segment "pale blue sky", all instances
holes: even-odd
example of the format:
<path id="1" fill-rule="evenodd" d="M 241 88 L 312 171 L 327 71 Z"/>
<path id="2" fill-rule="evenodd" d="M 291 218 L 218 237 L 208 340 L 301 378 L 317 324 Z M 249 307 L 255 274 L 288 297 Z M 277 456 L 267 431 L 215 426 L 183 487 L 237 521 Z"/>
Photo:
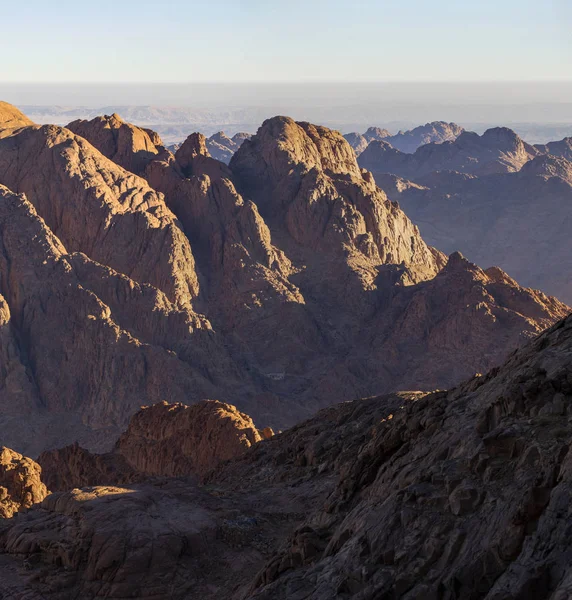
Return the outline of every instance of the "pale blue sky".
<path id="1" fill-rule="evenodd" d="M 418 81 L 563 80 L 572 78 L 572 0 L 289 0 L 220 0 L 216 1 L 172 0 L 72 0 L 31 0 L 2 6 L 0 81 L 110 81 L 168 82 L 230 81 Z"/>

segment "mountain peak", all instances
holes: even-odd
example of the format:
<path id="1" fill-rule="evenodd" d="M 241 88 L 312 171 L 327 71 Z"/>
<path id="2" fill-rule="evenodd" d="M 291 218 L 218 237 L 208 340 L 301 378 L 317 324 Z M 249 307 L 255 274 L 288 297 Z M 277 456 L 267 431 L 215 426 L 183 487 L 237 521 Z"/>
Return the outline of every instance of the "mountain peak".
<path id="1" fill-rule="evenodd" d="M 34 123 L 18 109 L 14 106 L 6 102 L 0 101 L 0 131 L 19 128 L 34 125 Z"/>

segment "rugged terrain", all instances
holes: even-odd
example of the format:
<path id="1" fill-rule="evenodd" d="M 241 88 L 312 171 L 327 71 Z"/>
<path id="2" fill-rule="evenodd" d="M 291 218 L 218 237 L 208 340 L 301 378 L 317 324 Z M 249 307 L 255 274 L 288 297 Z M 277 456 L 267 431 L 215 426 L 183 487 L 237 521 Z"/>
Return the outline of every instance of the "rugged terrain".
<path id="1" fill-rule="evenodd" d="M 497 264 L 524 285 L 542 290 L 572 303 L 572 283 L 567 274 L 572 272 L 572 247 L 568 233 L 572 217 L 572 163 L 566 159 L 549 155 L 541 155 L 527 162 L 518 172 L 475 177 L 452 172 L 439 172 L 416 178 L 416 184 L 393 176 L 378 176 L 376 180 L 393 200 L 397 201 L 418 225 L 425 240 L 446 252 L 459 249 L 470 259 L 481 265 Z"/>
<path id="2" fill-rule="evenodd" d="M 16 519 L 0 521 L 0 589 L 6 598 L 163 598 L 296 599 L 380 599 L 557 600 L 570 595 L 570 491 L 571 481 L 572 317 L 568 317 L 510 356 L 503 365 L 448 391 L 404 393 L 348 402 L 322 410 L 311 419 L 254 446 L 205 475 L 202 487 L 187 479 L 153 479 L 133 485 L 94 487 L 53 494 Z"/>
<path id="3" fill-rule="evenodd" d="M 65 491 L 78 487 L 97 485 L 116 485 L 140 481 L 151 476 L 204 476 L 221 462 L 236 457 L 261 440 L 271 438 L 274 432 L 268 428 L 262 431 L 257 429 L 249 416 L 238 411 L 234 406 L 211 400 L 191 405 L 159 403 L 142 409 L 132 417 L 126 430 L 119 438 L 112 452 L 104 454 L 93 454 L 76 444 L 44 452 L 36 459 L 42 470 L 42 479 L 52 491 Z"/>
<path id="4" fill-rule="evenodd" d="M 484 175 L 496 173 L 508 173 L 518 171 L 527 162 L 542 153 L 538 149 L 525 142 L 513 131 L 503 126 L 486 130 L 481 136 L 473 132 L 465 131 L 452 141 L 422 145 L 412 154 L 402 152 L 384 140 L 371 142 L 358 158 L 360 166 L 370 171 L 375 175 L 389 173 L 416 181 L 422 176 L 435 171 L 449 170 L 474 175 Z"/>
<path id="5" fill-rule="evenodd" d="M 172 154 L 155 132 L 133 126 L 114 114 L 71 123 L 68 128 L 33 124 L 15 108 L 3 104 L 0 128 L 0 320 L 0 394 L 2 443 L 29 456 L 78 441 L 86 450 L 107 453 L 140 407 L 163 401 L 187 404 L 214 397 L 252 415 L 257 427 L 283 429 L 333 403 L 397 389 L 428 389 L 453 385 L 476 370 L 483 372 L 500 362 L 506 354 L 569 312 L 568 306 L 539 292 L 523 288 L 497 268 L 484 271 L 455 253 L 450 259 L 424 242 L 417 228 L 356 161 L 355 154 L 340 132 L 283 117 L 266 120 L 255 136 L 243 142 L 228 166 L 210 156 L 205 137 L 194 133 Z"/>
<path id="6" fill-rule="evenodd" d="M 409 130 L 401 131 L 393 135 L 386 129 L 382 129 L 375 127 L 370 127 L 367 131 L 362 134 L 354 132 L 344 135 L 345 139 L 349 142 L 358 157 L 365 150 L 370 142 L 375 141 L 384 141 L 390 144 L 393 148 L 405 153 L 413 153 L 421 146 L 431 143 L 441 143 L 447 141 L 454 141 L 457 137 L 463 133 L 464 129 L 455 123 L 449 123 L 441 121 L 435 121 Z"/>

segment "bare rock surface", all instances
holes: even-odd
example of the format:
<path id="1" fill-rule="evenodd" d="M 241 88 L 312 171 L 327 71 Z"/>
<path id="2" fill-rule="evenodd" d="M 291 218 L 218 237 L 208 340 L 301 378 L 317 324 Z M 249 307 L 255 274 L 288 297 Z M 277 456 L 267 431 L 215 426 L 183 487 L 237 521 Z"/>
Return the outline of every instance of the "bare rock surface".
<path id="1" fill-rule="evenodd" d="M 41 479 L 41 468 L 35 461 L 3 446 L 0 450 L 0 519 L 10 518 L 20 510 L 29 508 L 34 504 L 42 501 L 48 493 L 47 489 Z"/>
<path id="2" fill-rule="evenodd" d="M 439 276 L 448 258 L 425 243 L 417 228 L 356 161 L 355 154 L 340 132 L 282 117 L 267 120 L 254 137 L 243 142 L 228 166 L 210 156 L 204 136 L 192 134 L 173 155 L 153 132 L 135 127 L 113 115 L 71 125 L 80 135 L 62 127 L 28 125 L 10 130 L 0 141 L 0 178 L 26 197 L 2 188 L 0 195 L 0 270 L 1 318 L 0 421 L 5 444 L 30 456 L 77 441 L 90 451 L 107 452 L 140 406 L 164 401 L 189 405 L 206 398 L 219 398 L 252 415 L 257 427 L 285 428 L 335 402 L 397 389 L 410 382 L 439 387 L 451 385 L 470 374 L 474 363 L 484 370 L 500 362 L 515 345 L 561 317 L 567 306 L 521 287 L 504 275 L 493 286 L 467 262 L 457 261 L 463 277 Z M 463 346 L 454 339 L 464 329 L 472 332 Z M 442 350 L 452 342 L 457 353 Z M 450 294 L 462 300 L 448 303 Z"/>
<path id="3" fill-rule="evenodd" d="M 149 283 L 162 290 L 174 301 L 182 305 L 188 304 L 198 293 L 198 283 L 191 248 L 175 217 L 167 207 L 161 194 L 150 188 L 146 181 L 126 171 L 102 155 L 84 139 L 61 127 L 52 126 L 30 127 L 20 129 L 0 140 L 0 183 L 17 193 L 24 193 L 68 250 L 83 252 L 94 260 L 107 265 L 142 283 Z"/>
<path id="4" fill-rule="evenodd" d="M 481 136 L 473 132 L 465 131 L 454 140 L 441 143 L 431 143 L 421 146 L 411 155 L 394 148 L 388 141 L 374 141 L 360 154 L 359 165 L 371 171 L 375 175 L 379 173 L 389 173 L 417 181 L 419 177 L 435 171 L 450 170 L 471 174 L 482 175 L 497 173 L 509 173 L 517 171 L 527 162 L 540 154 L 539 150 L 523 141 L 518 135 L 508 128 L 499 127 L 486 130 Z"/>
<path id="5" fill-rule="evenodd" d="M 449 123 L 441 121 L 436 121 L 404 131 L 400 131 L 393 136 L 387 129 L 383 129 L 376 127 L 371 127 L 365 132 L 361 134 L 355 132 L 344 135 L 345 138 L 352 147 L 358 157 L 366 148 L 371 141 L 382 141 L 386 142 L 401 152 L 408 153 L 413 153 L 421 146 L 431 143 L 441 143 L 445 141 L 454 141 L 465 129 L 454 123 Z"/>
<path id="6" fill-rule="evenodd" d="M 567 137 L 557 141 L 553 141 L 546 144 L 536 144 L 535 146 L 540 152 L 563 158 L 572 161 L 572 137 Z"/>
<path id="7" fill-rule="evenodd" d="M 9 135 L 10 130 L 34 125 L 34 123 L 19 110 L 14 106 L 0 100 L 0 138 Z"/>
<path id="8" fill-rule="evenodd" d="M 566 598 L 570 587 L 570 469 L 572 320 L 570 315 L 512 354 L 503 365 L 447 391 L 407 392 L 344 403 L 321 410 L 315 417 L 255 446 L 208 474 L 203 488 L 183 479 L 160 480 L 120 487 L 97 487 L 54 494 L 17 519 L 0 522 L 0 585 L 48 598 L 189 598 L 349 600 L 411 599 L 525 600 Z"/>
<path id="9" fill-rule="evenodd" d="M 564 158 L 543 154 L 526 163 L 519 172 L 477 177 L 446 171 L 431 174 L 417 179 L 417 184 L 401 184 L 398 190 L 386 177 L 376 179 L 392 199 L 397 201 L 418 226 L 425 240 L 445 252 L 459 250 L 471 260 L 482 266 L 498 265 L 521 284 L 555 295 L 567 303 L 572 302 L 572 285 L 569 275 L 572 271 L 571 244 L 567 227 L 572 217 L 572 163 Z"/>
<path id="10" fill-rule="evenodd" d="M 61 431 L 97 448 L 102 444 L 86 437 L 81 425 L 96 429 L 121 431 L 134 411 L 143 403 L 151 403 L 161 396 L 180 401 L 197 398 L 197 394 L 212 395 L 214 374 L 209 364 L 213 353 L 221 359 L 219 375 L 230 383 L 237 374 L 212 335 L 208 321 L 188 311 L 179 309 L 154 287 L 141 285 L 76 253 L 70 255 L 25 198 L 0 187 L 0 236 L 4 250 L 0 258 L 0 284 L 4 297 L 2 348 L 7 357 L 0 395 L 10 407 L 2 413 L 4 439 L 33 454 L 55 442 L 48 432 L 55 426 L 63 427 Z M 74 434 L 64 424 L 75 416 L 81 419 Z M 110 445 L 114 441 L 108 437 L 104 444 Z M 19 393 L 21 403 L 13 403 Z"/>
<path id="11" fill-rule="evenodd" d="M 443 121 L 433 121 L 406 131 L 400 131 L 394 135 L 386 137 L 386 141 L 390 143 L 394 148 L 406 153 L 413 153 L 421 146 L 431 143 L 435 143 L 439 144 L 448 141 L 454 141 L 465 131 L 462 127 L 452 122 L 448 123 Z"/>
<path id="12" fill-rule="evenodd" d="M 37 459 L 42 468 L 42 478 L 52 491 L 64 491 L 78 487 L 101 485 L 122 485 L 141 481 L 151 476 L 172 477 L 193 476 L 198 479 L 203 478 L 222 462 L 235 458 L 263 439 L 271 439 L 274 434 L 271 427 L 259 432 L 250 417 L 229 404 L 209 400 L 190 405 L 161 403 L 148 407 L 144 407 L 132 417 L 126 430 L 119 438 L 112 451 L 104 454 L 93 454 L 76 444 L 44 452 Z"/>
<path id="13" fill-rule="evenodd" d="M 118 113 L 97 117 L 91 121 L 83 120 L 77 120 L 67 124 L 67 129 L 86 139 L 105 156 L 128 171 L 142 176 L 148 163 L 158 157 L 165 149 L 160 138 L 155 132 L 135 126 L 122 120 Z"/>

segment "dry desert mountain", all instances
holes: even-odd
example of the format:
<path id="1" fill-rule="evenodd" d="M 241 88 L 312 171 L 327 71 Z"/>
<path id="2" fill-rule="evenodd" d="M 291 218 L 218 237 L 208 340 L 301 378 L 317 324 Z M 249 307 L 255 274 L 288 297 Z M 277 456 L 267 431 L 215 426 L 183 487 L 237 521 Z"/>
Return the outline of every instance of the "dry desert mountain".
<path id="1" fill-rule="evenodd" d="M 390 144 L 394 148 L 405 153 L 413 153 L 421 146 L 431 143 L 441 143 L 447 141 L 454 141 L 465 129 L 454 123 L 449 123 L 441 121 L 435 121 L 415 128 L 410 130 L 400 131 L 393 136 L 387 129 L 383 129 L 376 127 L 370 127 L 367 131 L 362 134 L 354 132 L 344 135 L 346 139 L 358 156 L 366 149 L 370 142 L 375 141 L 384 141 Z"/>
<path id="2" fill-rule="evenodd" d="M 56 492 L 13 519 L 0 520 L 0 589 L 6 598 L 46 599 L 97 598 L 273 600 L 277 599 L 346 600 L 413 599 L 527 600 L 568 598 L 571 587 L 570 507 L 572 426 L 570 422 L 572 317 L 566 318 L 511 355 L 503 365 L 447 391 L 398 393 L 343 403 L 326 409 L 286 432 L 236 448 L 237 454 L 198 477 L 148 477 L 136 483 L 120 483 L 117 471 L 90 472 L 101 484 Z M 162 442 L 174 436 L 170 411 L 191 410 L 164 405 L 136 416 L 123 440 L 142 459 L 140 441 L 154 421 L 157 426 L 148 447 L 154 470 L 170 469 L 175 455 L 162 452 Z M 219 416 L 211 412 L 205 429 L 216 441 L 224 430 L 235 441 L 243 423 L 250 434 L 255 433 L 247 418 L 226 405 Z M 25 482 L 34 482 L 34 464 L 28 459 Z M 180 452 L 185 442 L 179 437 L 172 447 Z M 192 436 L 197 432 L 190 421 L 186 423 Z M 77 467 L 78 449 L 72 449 L 75 462 Z M 234 421 L 223 424 L 229 413 Z"/>
<path id="3" fill-rule="evenodd" d="M 283 117 L 266 120 L 253 138 L 244 140 L 228 166 L 210 156 L 205 136 L 193 133 L 174 154 L 167 150 L 156 133 L 128 124 L 115 114 L 71 123 L 68 128 L 33 124 L 14 108 L 4 104 L 0 139 L 0 280 L 1 316 L 0 426 L 4 445 L 31 456 L 76 442 L 90 451 L 108 453 L 139 407 L 164 401 L 188 405 L 209 398 L 229 403 L 250 414 L 259 428 L 283 429 L 333 403 L 401 389 L 433 389 L 453 385 L 475 372 L 485 372 L 528 339 L 567 314 L 569 308 L 560 301 L 520 285 L 496 267 L 483 270 L 454 252 L 450 258 L 425 243 L 417 228 L 356 161 L 355 153 L 339 132 Z"/>
<path id="4" fill-rule="evenodd" d="M 127 600 L 563 600 L 572 594 L 570 518 L 572 419 L 572 319 L 568 305 L 510 277 L 528 260 L 522 233 L 534 223 L 538 260 L 555 260 L 539 240 L 563 235 L 568 221 L 560 205 L 572 183 L 572 168 L 559 142 L 555 151 L 529 146 L 508 130 L 468 134 L 406 154 L 374 138 L 359 157 L 339 131 L 279 116 L 266 120 L 253 137 L 192 134 L 172 153 L 154 131 L 132 125 L 114 113 L 59 126 L 34 124 L 13 106 L 0 104 L 0 596 L 8 600 Z M 409 211 L 461 246 L 470 243 L 469 225 L 511 265 L 510 276 L 487 254 L 480 268 L 442 239 L 432 247 L 405 213 Z M 545 264 L 546 284 L 568 292 L 567 246 L 558 240 L 560 278 Z M 484 232 L 496 226 L 506 245 L 494 245 Z M 401 173 L 384 170 L 389 163 L 404 166 Z M 366 160 L 382 166 L 372 174 Z M 468 208 L 463 219 L 453 205 Z M 372 127 L 367 136 L 386 135 Z"/>
<path id="5" fill-rule="evenodd" d="M 495 161 L 481 164 L 479 160 L 490 161 L 490 148 L 486 157 L 472 150 L 468 170 L 455 157 L 446 163 L 440 158 L 425 163 L 427 169 L 437 169 L 427 173 L 425 168 L 402 169 L 403 164 L 389 161 L 378 168 L 389 169 L 388 173 L 375 172 L 375 179 L 392 200 L 396 201 L 418 226 L 425 241 L 447 253 L 458 250 L 478 264 L 497 264 L 523 285 L 542 290 L 567 302 L 572 302 L 572 284 L 569 274 L 572 268 L 572 243 L 569 232 L 572 215 L 572 163 L 566 157 L 567 141 L 563 141 L 536 147 L 536 152 L 548 151 L 544 154 L 522 153 L 527 147 L 517 142 L 512 152 L 505 152 L 498 144 Z M 402 154 L 400 158 L 421 155 L 439 154 L 438 147 L 431 144 L 421 148 L 413 155 Z M 365 157 L 375 149 L 368 149 L 359 158 L 363 165 L 368 165 Z M 406 179 L 405 172 L 414 179 Z"/>

